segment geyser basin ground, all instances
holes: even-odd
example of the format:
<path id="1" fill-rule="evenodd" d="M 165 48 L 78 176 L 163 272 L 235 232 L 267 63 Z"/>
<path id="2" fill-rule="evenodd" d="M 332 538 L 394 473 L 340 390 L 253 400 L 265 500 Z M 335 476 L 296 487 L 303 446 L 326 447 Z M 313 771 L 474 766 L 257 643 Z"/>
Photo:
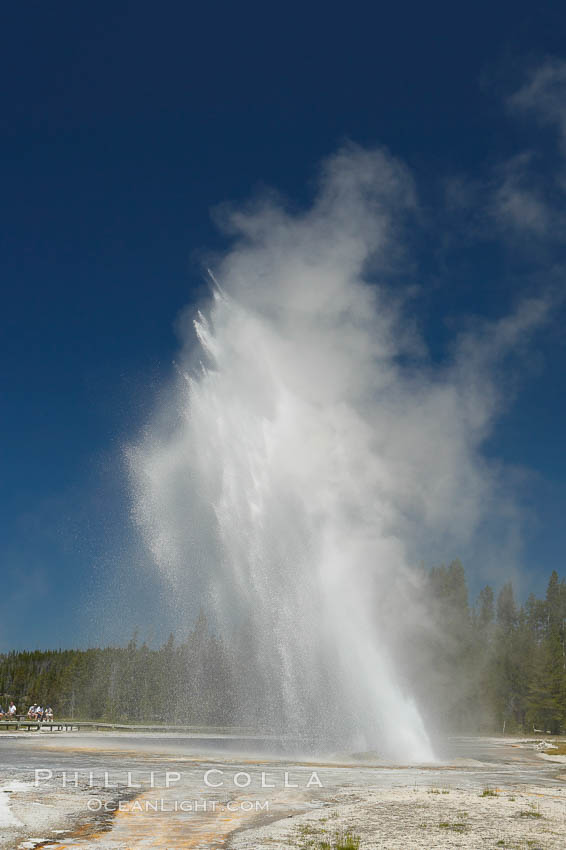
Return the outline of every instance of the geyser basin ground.
<path id="1" fill-rule="evenodd" d="M 347 829 L 361 837 L 360 848 L 445 848 L 452 847 L 563 848 L 566 813 L 566 759 L 542 757 L 528 741 L 479 738 L 453 739 L 444 746 L 443 762 L 432 766 L 396 765 L 380 761 L 372 754 L 337 754 L 334 760 L 292 760 L 233 752 L 233 742 L 220 737 L 209 745 L 177 736 L 114 734 L 2 735 L 1 848 L 65 847 L 134 848 L 233 848 L 237 850 L 316 847 L 316 843 Z"/>

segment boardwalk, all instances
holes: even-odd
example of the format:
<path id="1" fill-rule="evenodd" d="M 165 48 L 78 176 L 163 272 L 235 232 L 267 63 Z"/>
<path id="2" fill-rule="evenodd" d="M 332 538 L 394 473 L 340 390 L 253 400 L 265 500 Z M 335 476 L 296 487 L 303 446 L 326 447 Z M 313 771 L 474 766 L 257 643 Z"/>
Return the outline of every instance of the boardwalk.
<path id="1" fill-rule="evenodd" d="M 257 733 L 249 729 L 243 729 L 235 727 L 207 728 L 188 725 L 145 725 L 103 722 L 99 721 L 85 721 L 63 720 L 43 721 L 31 720 L 23 716 L 15 720 L 0 720 L 0 729 L 8 729 L 34 731 L 38 731 L 47 729 L 51 731 L 78 731 L 85 730 L 108 731 L 153 732 L 172 733 L 177 732 L 187 734 L 193 737 L 205 740 L 219 738 L 251 741 L 282 740 L 284 736 Z"/>

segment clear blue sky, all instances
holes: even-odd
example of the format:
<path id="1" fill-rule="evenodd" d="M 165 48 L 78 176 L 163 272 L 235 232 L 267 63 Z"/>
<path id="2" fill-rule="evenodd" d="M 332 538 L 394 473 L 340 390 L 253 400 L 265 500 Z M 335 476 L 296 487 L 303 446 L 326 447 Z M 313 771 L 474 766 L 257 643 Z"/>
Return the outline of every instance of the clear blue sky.
<path id="1" fill-rule="evenodd" d="M 2 342 L 1 419 L 0 648 L 81 643 L 88 596 L 115 573 L 121 558 L 136 559 L 120 462 L 122 444 L 138 429 L 170 369 L 177 345 L 173 325 L 180 309 L 203 293 L 199 255 L 221 245 L 209 209 L 223 200 L 242 200 L 263 184 L 274 185 L 298 204 L 307 202 L 317 163 L 347 138 L 365 145 L 385 145 L 411 168 L 419 189 L 423 225 L 414 236 L 415 278 L 422 287 L 418 319 L 435 358 L 442 358 L 449 328 L 469 313 L 495 318 L 509 309 L 519 295 L 546 286 L 564 289 L 565 241 L 561 224 L 566 205 L 561 186 L 566 170 L 566 83 L 566 13 L 561 3 L 418 3 L 278 4 L 102 3 L 11 4 L 3 14 L 0 111 Z M 531 471 L 523 499 L 529 508 L 524 554 L 534 590 L 541 593 L 553 567 L 565 574 L 566 465 L 562 446 L 565 414 L 562 314 L 536 339 L 536 371 L 526 376 L 516 402 L 487 448 L 493 456 Z M 141 579 L 131 619 L 139 622 L 151 589 Z M 90 614 L 89 636 L 97 636 Z"/>

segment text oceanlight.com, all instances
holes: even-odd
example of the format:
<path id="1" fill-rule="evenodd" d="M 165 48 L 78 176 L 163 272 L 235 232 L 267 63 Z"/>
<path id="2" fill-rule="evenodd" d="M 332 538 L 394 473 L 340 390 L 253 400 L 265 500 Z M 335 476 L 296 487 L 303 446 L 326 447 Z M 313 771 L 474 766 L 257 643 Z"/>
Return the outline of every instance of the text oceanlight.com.
<path id="1" fill-rule="evenodd" d="M 106 801 L 93 797 L 88 800 L 87 807 L 91 812 L 126 812 L 130 813 L 141 812 L 165 812 L 169 813 L 182 812 L 203 813 L 224 811 L 235 812 L 269 811 L 269 800 L 233 800 L 226 802 L 215 800 L 166 800 L 162 798 L 127 801 Z"/>

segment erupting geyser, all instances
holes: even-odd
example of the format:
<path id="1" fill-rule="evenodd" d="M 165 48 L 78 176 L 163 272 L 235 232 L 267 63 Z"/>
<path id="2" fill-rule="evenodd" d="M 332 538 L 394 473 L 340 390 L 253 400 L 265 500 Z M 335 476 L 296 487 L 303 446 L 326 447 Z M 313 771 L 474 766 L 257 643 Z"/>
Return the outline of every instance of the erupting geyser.
<path id="1" fill-rule="evenodd" d="M 435 377 L 416 338 L 381 285 L 399 254 L 396 245 L 401 216 L 414 204 L 412 183 L 404 168 L 381 152 L 367 152 L 351 146 L 326 161 L 317 199 L 309 212 L 288 214 L 272 196 L 243 211 L 224 211 L 224 224 L 237 238 L 230 252 L 214 265 L 217 281 L 211 302 L 195 319 L 197 345 L 191 329 L 174 394 L 130 456 L 135 492 L 135 514 L 158 566 L 183 605 L 191 594 L 207 595 L 223 635 L 245 634 L 248 642 L 240 653 L 239 720 L 346 748 L 369 748 L 418 762 L 433 758 L 428 738 L 407 679 L 398 670 L 394 645 L 411 610 L 402 590 L 414 581 L 411 544 L 425 534 L 467 527 L 477 519 L 486 484 L 476 454 L 494 405 L 491 388 L 466 379 L 465 361 Z"/>

